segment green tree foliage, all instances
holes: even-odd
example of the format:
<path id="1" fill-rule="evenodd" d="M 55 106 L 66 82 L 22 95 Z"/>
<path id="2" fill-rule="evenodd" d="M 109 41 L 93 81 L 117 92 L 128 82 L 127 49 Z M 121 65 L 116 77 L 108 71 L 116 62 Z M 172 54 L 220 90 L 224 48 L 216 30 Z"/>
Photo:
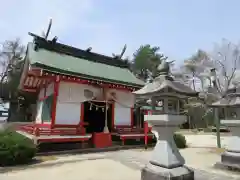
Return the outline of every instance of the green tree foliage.
<path id="1" fill-rule="evenodd" d="M 196 91 L 200 91 L 202 93 L 207 97 L 207 95 L 205 92 L 205 87 L 206 83 L 209 79 L 210 78 L 204 76 L 204 71 L 205 73 L 206 69 L 210 69 L 210 64 L 212 63 L 209 63 L 210 59 L 205 51 L 201 50 L 199 50 L 189 58 L 184 61 L 184 64 L 179 73 L 178 72 L 180 78 L 182 78 L 182 82 L 186 83 L 190 86 Z M 211 98 L 192 98 L 188 99 L 188 104 L 185 105 L 185 111 L 190 117 L 190 124 L 191 128 L 201 128 L 205 127 L 209 125 L 209 123 L 207 119 L 212 112 L 212 111 L 207 109 L 209 109 L 206 104 L 212 102 Z"/>
<path id="2" fill-rule="evenodd" d="M 133 55 L 133 70 L 141 79 L 146 80 L 148 77 L 148 73 L 151 73 L 153 76 L 156 72 L 157 66 L 161 63 L 162 59 L 166 59 L 168 58 L 161 53 L 159 53 L 160 48 L 158 47 L 152 46 L 148 44 L 146 45 L 142 45 Z"/>
<path id="3" fill-rule="evenodd" d="M 203 62 L 208 60 L 208 57 L 206 52 L 202 50 L 198 50 L 197 52 L 188 59 L 184 61 L 184 65 L 185 73 L 188 74 L 188 78 L 190 78 L 190 81 L 193 81 L 189 84 L 192 84 L 193 89 L 196 90 L 196 78 L 200 80 L 201 82 L 201 78 L 199 76 L 204 70 L 203 66 L 202 65 Z M 200 83 L 203 84 L 203 82 Z"/>

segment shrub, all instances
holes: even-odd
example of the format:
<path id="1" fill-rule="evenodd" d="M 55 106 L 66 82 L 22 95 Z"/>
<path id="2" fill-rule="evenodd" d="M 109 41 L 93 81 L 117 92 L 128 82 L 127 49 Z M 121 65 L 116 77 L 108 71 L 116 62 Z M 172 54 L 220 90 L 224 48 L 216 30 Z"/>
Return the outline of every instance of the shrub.
<path id="1" fill-rule="evenodd" d="M 22 135 L 16 132 L 8 131 L 4 131 L 0 132 L 0 166 L 14 165 L 27 163 L 30 162 L 35 155 L 37 149 L 33 142 Z"/>
<path id="2" fill-rule="evenodd" d="M 176 144 L 177 147 L 180 148 L 186 148 L 187 146 L 186 140 L 184 135 L 175 133 L 174 136 L 174 140 Z"/>

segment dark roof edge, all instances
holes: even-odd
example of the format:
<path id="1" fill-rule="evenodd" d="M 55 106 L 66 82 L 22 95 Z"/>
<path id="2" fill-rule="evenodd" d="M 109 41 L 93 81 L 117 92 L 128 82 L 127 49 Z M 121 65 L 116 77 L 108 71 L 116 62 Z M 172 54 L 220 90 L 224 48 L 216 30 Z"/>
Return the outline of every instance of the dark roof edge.
<path id="1" fill-rule="evenodd" d="M 122 60 L 117 59 L 112 57 L 107 56 L 92 52 L 89 52 L 85 50 L 80 49 L 53 41 L 47 40 L 37 35 L 30 33 L 29 33 L 34 39 L 35 48 L 33 49 L 37 51 L 40 48 L 44 49 L 58 53 L 64 54 L 75 57 L 80 58 L 82 58 L 91 61 L 119 67 L 124 68 L 129 68 L 129 67 L 128 63 Z"/>
<path id="2" fill-rule="evenodd" d="M 24 59 L 23 58 L 24 63 L 20 77 L 19 86 L 18 84 L 18 89 L 22 89 L 23 83 L 24 83 L 24 79 L 26 76 L 29 66 L 30 62 L 29 64 L 28 54 L 28 50 L 29 52 L 28 48 L 29 47 L 27 47 Z"/>
<path id="3" fill-rule="evenodd" d="M 193 97 L 197 97 L 199 94 L 199 92 L 188 92 L 178 91 L 179 92 L 175 94 L 186 96 L 189 96 L 186 98 Z M 152 96 L 157 93 L 155 92 L 148 92 L 150 93 L 140 94 L 135 94 L 137 97 L 138 99 L 139 97 L 142 98 L 140 97 Z M 176 90 L 171 87 L 166 87 L 163 89 L 168 88 L 169 88 L 175 91 L 176 91 L 178 90 Z M 170 97 L 175 97 L 173 94 L 172 96 L 167 93 L 166 93 L 169 98 Z M 160 94 L 163 93 L 161 94 L 166 94 L 161 92 Z M 161 97 L 165 96 L 167 95 L 160 95 L 163 96 Z"/>
<path id="4" fill-rule="evenodd" d="M 108 79 L 104 78 L 97 77 L 91 76 L 86 75 L 78 73 L 66 71 L 61 69 L 51 67 L 38 63 L 34 63 L 36 64 L 31 64 L 42 69 L 46 72 L 51 72 L 56 74 L 60 74 L 72 76 L 81 77 L 85 79 L 94 80 L 100 80 L 104 82 L 114 83 L 123 85 L 136 88 L 140 88 L 144 86 L 145 85 L 136 84 L 125 82 L 113 80 Z"/>

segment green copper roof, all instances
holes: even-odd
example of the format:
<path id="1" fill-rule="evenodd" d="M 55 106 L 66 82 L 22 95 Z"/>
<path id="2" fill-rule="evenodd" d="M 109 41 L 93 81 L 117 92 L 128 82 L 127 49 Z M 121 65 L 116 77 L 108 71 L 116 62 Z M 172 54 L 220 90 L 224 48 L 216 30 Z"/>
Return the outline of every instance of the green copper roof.
<path id="1" fill-rule="evenodd" d="M 144 85 L 143 81 L 139 80 L 129 69 L 112 66 L 83 59 L 46 50 L 41 48 L 35 51 L 33 47 L 33 43 L 28 43 L 28 57 L 30 64 L 38 66 L 43 66 L 47 69 L 53 69 L 57 72 L 63 72 L 67 74 L 75 74 L 79 76 L 87 77 L 91 79 L 99 79 L 124 84 L 134 85 L 137 86 Z"/>

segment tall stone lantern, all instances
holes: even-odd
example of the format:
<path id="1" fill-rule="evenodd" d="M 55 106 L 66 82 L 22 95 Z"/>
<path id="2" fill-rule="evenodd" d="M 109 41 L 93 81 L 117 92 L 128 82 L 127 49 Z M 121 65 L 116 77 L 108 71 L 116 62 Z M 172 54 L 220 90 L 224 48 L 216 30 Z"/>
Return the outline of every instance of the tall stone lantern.
<path id="1" fill-rule="evenodd" d="M 227 126 L 230 130 L 232 136 L 227 144 L 226 149 L 226 150 L 221 156 L 221 162 L 216 162 L 216 167 L 224 167 L 228 168 L 228 167 L 240 170 L 240 93 L 231 93 L 233 94 L 228 94 L 227 96 L 212 104 L 211 106 L 215 108 L 225 108 L 225 119 L 221 120 L 221 124 Z"/>
<path id="2" fill-rule="evenodd" d="M 154 180 L 179 179 L 183 180 L 194 179 L 194 173 L 192 170 L 185 166 L 185 160 L 181 155 L 174 141 L 173 137 L 174 133 L 178 128 L 182 124 L 187 121 L 187 117 L 185 115 L 181 115 L 180 110 L 182 103 L 190 97 L 195 97 L 199 95 L 189 87 L 181 83 L 174 80 L 170 75 L 169 62 L 163 61 L 159 66 L 157 75 L 152 82 L 145 85 L 141 90 L 135 91 L 136 97 L 151 99 L 151 102 L 153 111 L 151 115 L 145 115 L 144 120 L 151 124 L 153 131 L 156 131 L 158 135 L 156 145 L 153 151 L 152 157 L 147 165 L 142 169 L 141 176 L 141 180 Z M 163 111 L 156 111 L 155 107 L 161 100 L 163 108 Z"/>

